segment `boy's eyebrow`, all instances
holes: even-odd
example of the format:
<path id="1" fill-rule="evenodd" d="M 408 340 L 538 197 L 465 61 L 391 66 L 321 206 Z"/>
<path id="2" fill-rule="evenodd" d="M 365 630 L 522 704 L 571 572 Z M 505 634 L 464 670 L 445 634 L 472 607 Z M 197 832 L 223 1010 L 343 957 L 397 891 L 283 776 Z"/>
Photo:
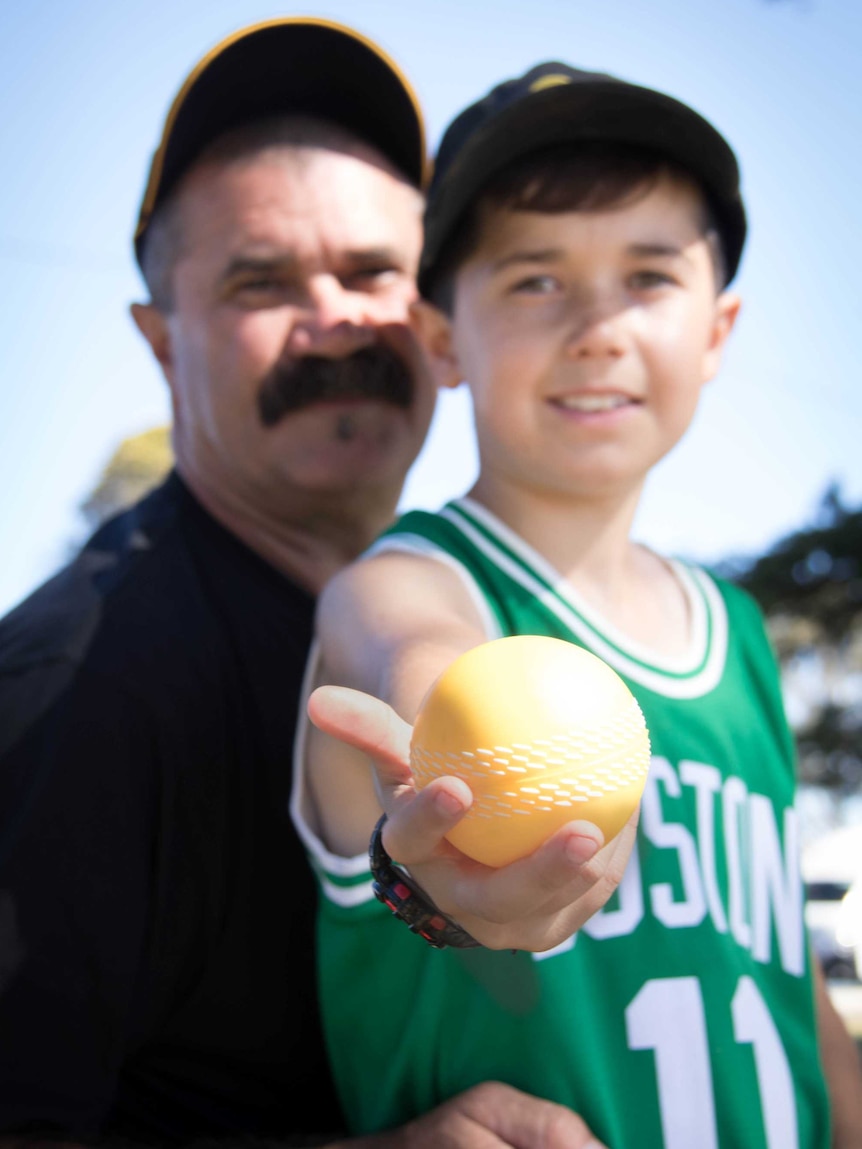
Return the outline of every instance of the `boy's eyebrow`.
<path id="1" fill-rule="evenodd" d="M 517 264 L 543 264 L 564 258 L 565 252 L 561 249 L 553 249 L 549 249 L 529 251 L 515 251 L 493 262 L 492 270 L 496 272 Z"/>
<path id="2" fill-rule="evenodd" d="M 492 264 L 492 271 L 498 272 L 514 265 L 529 264 L 544 264 L 565 259 L 566 253 L 563 249 L 548 248 L 548 249 L 516 251 L 503 256 Z M 683 245 L 655 241 L 630 244 L 627 250 L 629 254 L 639 257 L 657 257 L 690 259 Z"/>
<path id="3" fill-rule="evenodd" d="M 651 243 L 638 243 L 630 245 L 629 250 L 630 254 L 638 256 L 678 258 L 689 259 L 684 246 L 666 243 L 650 242 Z"/>

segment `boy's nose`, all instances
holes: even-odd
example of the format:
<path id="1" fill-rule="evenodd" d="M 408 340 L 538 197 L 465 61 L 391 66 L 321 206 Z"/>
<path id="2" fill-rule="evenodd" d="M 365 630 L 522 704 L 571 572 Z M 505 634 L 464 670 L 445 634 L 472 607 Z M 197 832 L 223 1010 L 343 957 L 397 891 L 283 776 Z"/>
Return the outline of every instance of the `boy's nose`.
<path id="1" fill-rule="evenodd" d="M 587 305 L 578 307 L 572 319 L 566 347 L 568 356 L 576 359 L 600 357 L 618 357 L 624 353 L 624 335 L 623 308 L 608 301 L 604 302 L 594 300 Z"/>
<path id="2" fill-rule="evenodd" d="M 309 285 L 307 301 L 298 308 L 288 341 L 288 349 L 291 354 L 314 354 L 329 357 L 342 357 L 371 344 L 375 339 L 374 325 L 369 319 L 366 300 L 360 292 L 347 290 L 335 275 L 319 276 Z"/>

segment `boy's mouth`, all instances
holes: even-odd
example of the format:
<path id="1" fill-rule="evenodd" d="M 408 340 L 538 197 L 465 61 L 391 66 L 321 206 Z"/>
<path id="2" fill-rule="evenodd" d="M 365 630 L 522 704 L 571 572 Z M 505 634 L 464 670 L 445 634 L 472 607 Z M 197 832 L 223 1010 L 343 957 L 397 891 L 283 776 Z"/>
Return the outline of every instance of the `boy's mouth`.
<path id="1" fill-rule="evenodd" d="M 637 402 L 630 396 L 617 393 L 610 394 L 579 394 L 559 396 L 555 399 L 554 403 L 568 410 L 573 410 L 588 413 L 594 413 L 610 411 Z"/>

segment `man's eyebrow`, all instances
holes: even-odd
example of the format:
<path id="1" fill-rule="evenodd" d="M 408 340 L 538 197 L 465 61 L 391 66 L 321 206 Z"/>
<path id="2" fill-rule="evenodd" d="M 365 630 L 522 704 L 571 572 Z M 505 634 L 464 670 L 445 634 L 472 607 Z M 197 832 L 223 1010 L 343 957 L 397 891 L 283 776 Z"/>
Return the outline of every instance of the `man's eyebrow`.
<path id="1" fill-rule="evenodd" d="M 269 272 L 276 270 L 290 271 L 297 265 L 297 259 L 288 254 L 267 256 L 255 256 L 239 255 L 232 258 L 225 267 L 220 277 L 223 281 L 242 274 L 253 274 Z"/>
<path id="2" fill-rule="evenodd" d="M 237 255 L 230 259 L 220 276 L 221 280 L 228 280 L 238 275 L 278 272 L 290 274 L 296 271 L 300 264 L 299 260 L 293 253 L 285 252 L 269 255 Z M 404 257 L 394 248 L 385 246 L 346 251 L 341 258 L 346 267 L 357 270 L 372 269 L 382 267 L 402 267 Z"/>
<path id="3" fill-rule="evenodd" d="M 403 256 L 393 247 L 382 245 L 382 246 L 351 250 L 346 252 L 344 258 L 348 265 L 358 268 L 374 268 L 384 266 L 400 266 L 403 262 Z"/>

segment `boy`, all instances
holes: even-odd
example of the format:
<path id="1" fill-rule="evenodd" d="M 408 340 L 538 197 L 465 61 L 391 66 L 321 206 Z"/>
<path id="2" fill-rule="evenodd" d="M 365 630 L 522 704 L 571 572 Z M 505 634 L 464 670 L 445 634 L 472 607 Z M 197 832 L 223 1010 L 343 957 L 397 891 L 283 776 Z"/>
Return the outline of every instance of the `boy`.
<path id="1" fill-rule="evenodd" d="M 695 112 L 662 94 L 551 62 L 499 87 L 456 119 L 443 137 L 428 205 L 416 327 L 443 386 L 470 381 L 481 469 L 470 495 L 434 514 L 408 513 L 363 560 L 329 584 L 319 614 L 319 663 L 309 681 L 342 683 L 384 698 L 409 722 L 434 678 L 463 650 L 503 634 L 534 633 L 566 638 L 599 654 L 623 676 L 644 710 L 654 754 L 636 847 L 615 897 L 566 942 L 541 956 L 425 947 L 373 900 L 363 851 L 380 810 L 367 765 L 318 730 L 308 734 L 306 795 L 297 794 L 293 809 L 322 878 L 321 987 L 333 1061 L 346 1107 L 357 1130 L 384 1129 L 474 1082 L 495 1077 L 574 1108 L 611 1147 L 791 1149 L 829 1144 L 829 1105 L 817 1041 L 814 978 L 804 934 L 793 803 L 793 754 L 772 655 L 756 607 L 741 591 L 633 543 L 630 530 L 645 478 L 688 429 L 703 384 L 714 375 L 740 303 L 728 289 L 746 237 L 736 160 L 723 138 Z"/>

